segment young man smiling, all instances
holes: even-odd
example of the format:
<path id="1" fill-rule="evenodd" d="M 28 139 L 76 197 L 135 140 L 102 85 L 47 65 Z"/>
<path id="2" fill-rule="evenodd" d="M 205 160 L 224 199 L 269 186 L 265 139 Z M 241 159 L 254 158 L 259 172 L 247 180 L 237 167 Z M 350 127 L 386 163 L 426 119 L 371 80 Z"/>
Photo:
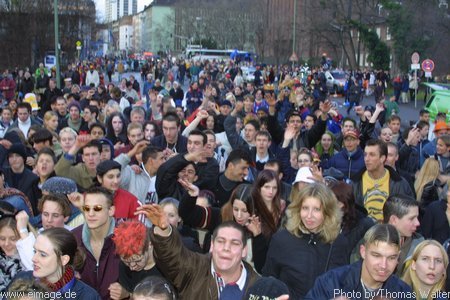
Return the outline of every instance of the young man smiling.
<path id="1" fill-rule="evenodd" d="M 234 222 L 224 222 L 215 229 L 212 238 L 210 251 L 211 255 L 197 254 L 186 249 L 182 244 L 180 237 L 175 228 L 171 227 L 161 207 L 156 205 L 145 205 L 140 207 L 138 213 L 146 215 L 154 225 L 151 235 L 151 240 L 154 246 L 155 260 L 158 267 L 176 287 L 181 299 L 242 299 L 247 289 L 260 277 L 243 259 L 247 254 L 247 241 L 244 229 L 238 224 Z"/>
<path id="2" fill-rule="evenodd" d="M 365 233 L 364 240 L 364 245 L 360 246 L 361 261 L 345 266 L 331 270 L 317 278 L 313 287 L 306 296 L 304 300 L 315 299 L 374 299 L 378 297 L 385 299 L 416 299 L 410 287 L 393 274 L 398 262 L 400 250 L 400 237 L 395 227 L 391 225 L 378 224 L 374 226 Z"/>

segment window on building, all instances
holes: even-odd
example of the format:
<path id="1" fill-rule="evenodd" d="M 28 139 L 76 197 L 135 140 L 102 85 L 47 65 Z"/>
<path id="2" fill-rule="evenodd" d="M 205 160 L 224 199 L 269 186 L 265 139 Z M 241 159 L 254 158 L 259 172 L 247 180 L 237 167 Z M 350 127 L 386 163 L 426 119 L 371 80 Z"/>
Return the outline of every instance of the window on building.
<path id="1" fill-rule="evenodd" d="M 376 31 L 378 38 L 381 38 L 381 29 L 382 28 L 378 27 L 377 26 Z"/>
<path id="2" fill-rule="evenodd" d="M 390 29 L 389 27 L 386 27 L 386 40 L 389 40 L 387 41 L 391 40 L 391 36 Z"/>

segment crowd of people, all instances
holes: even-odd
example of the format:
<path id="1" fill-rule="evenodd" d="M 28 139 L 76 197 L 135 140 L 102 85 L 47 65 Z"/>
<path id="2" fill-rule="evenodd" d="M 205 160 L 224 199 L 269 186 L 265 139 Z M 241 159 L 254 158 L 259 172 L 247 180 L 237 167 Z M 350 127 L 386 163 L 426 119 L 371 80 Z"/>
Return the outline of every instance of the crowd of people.
<path id="1" fill-rule="evenodd" d="M 72 64 L 62 75 L 64 86 L 59 89 L 55 74 L 40 65 L 33 74 L 29 71 L 4 72 L 0 87 L 2 94 L 0 131 L 0 292 L 51 292 L 63 299 L 266 299 L 448 299 L 450 284 L 447 277 L 450 209 L 450 129 L 446 113 L 439 113 L 432 122 L 429 112 L 422 108 L 415 124 L 403 129 L 396 96 L 384 95 L 388 77 L 383 71 L 349 73 L 349 106 L 346 117 L 329 98 L 322 67 L 312 68 L 305 78 L 298 68 L 256 66 L 254 81 L 244 80 L 238 62 L 164 60 L 143 66 L 141 83 L 132 75 L 122 74 L 119 82 L 111 81 L 115 70 L 114 62 L 87 62 L 83 65 Z M 372 79 L 376 98 L 369 106 L 360 106 L 362 95 Z M 18 83 L 5 89 L 4 80 L 12 80 Z M 187 91 L 183 90 L 185 77 L 189 81 Z"/>

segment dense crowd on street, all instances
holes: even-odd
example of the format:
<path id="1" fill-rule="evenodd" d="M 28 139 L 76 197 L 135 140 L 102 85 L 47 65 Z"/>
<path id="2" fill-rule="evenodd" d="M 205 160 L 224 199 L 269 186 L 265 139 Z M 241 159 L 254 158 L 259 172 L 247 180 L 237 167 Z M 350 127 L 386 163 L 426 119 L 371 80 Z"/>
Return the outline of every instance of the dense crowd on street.
<path id="1" fill-rule="evenodd" d="M 438 113 L 432 121 L 427 110 L 421 109 L 411 127 L 402 126 L 401 106 L 414 98 L 418 82 L 410 75 L 391 76 L 384 70 L 346 71 L 346 82 L 343 88 L 347 111 L 341 112 L 326 87 L 325 64 L 317 67 L 256 65 L 251 80 L 241 70 L 249 62 L 164 59 L 128 65 L 142 74 L 140 79 L 127 71 L 124 62 L 101 58 L 70 64 L 57 76 L 55 69 L 46 69 L 42 63 L 34 71 L 28 68 L 3 71 L 0 82 L 0 292 L 34 293 L 34 299 L 257 299 L 449 299 L 450 281 L 447 276 L 450 229 L 450 129 L 446 112 Z M 370 105 L 360 106 L 364 97 L 372 99 Z M 5 299 L 26 299 L 8 294 Z"/>

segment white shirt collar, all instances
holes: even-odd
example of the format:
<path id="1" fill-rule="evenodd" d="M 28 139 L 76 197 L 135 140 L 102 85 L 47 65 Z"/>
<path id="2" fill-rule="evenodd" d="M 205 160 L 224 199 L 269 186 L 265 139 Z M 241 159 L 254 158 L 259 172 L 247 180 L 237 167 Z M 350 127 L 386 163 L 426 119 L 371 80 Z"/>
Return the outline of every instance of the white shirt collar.
<path id="1" fill-rule="evenodd" d="M 242 261 L 241 262 L 241 274 L 239 278 L 236 282 L 236 283 L 241 291 L 243 291 L 245 286 L 247 275 L 247 271 Z M 212 261 L 211 262 L 211 273 L 214 278 L 216 278 L 216 276 L 219 276 L 220 277 L 219 273 L 216 272 Z M 221 288 L 218 286 L 217 285 L 218 289 L 219 297 L 220 297 Z M 223 283 L 225 287 L 226 284 L 227 283 Z M 216 280 L 216 281 L 218 285 L 217 278 Z"/>
<path id="2" fill-rule="evenodd" d="M 267 155 L 265 157 L 261 158 L 257 155 L 259 154 L 256 154 L 256 162 L 265 163 L 269 161 L 269 155 L 267 152 Z"/>

